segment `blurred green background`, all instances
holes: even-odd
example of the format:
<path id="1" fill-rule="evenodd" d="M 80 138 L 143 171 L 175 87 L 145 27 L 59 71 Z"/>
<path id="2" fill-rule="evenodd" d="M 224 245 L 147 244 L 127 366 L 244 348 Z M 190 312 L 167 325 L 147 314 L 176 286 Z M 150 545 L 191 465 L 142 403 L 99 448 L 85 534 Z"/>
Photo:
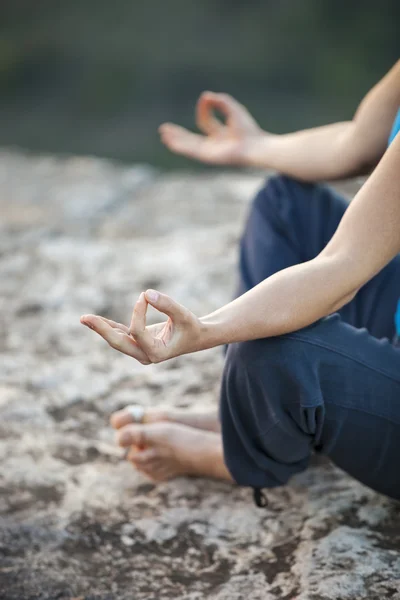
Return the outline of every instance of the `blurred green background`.
<path id="1" fill-rule="evenodd" d="M 190 162 L 167 152 L 158 141 L 157 126 L 166 119 L 192 127 L 194 106 L 199 93 L 205 89 L 229 92 L 245 104 L 264 128 L 274 132 L 282 132 L 350 117 L 363 94 L 383 75 L 399 56 L 400 1 L 396 0 L 240 0 L 79 0 L 64 2 L 53 0 L 3 0 L 0 4 L 0 144 L 44 152 L 90 154 L 129 161 L 147 162 L 168 168 L 186 166 Z"/>

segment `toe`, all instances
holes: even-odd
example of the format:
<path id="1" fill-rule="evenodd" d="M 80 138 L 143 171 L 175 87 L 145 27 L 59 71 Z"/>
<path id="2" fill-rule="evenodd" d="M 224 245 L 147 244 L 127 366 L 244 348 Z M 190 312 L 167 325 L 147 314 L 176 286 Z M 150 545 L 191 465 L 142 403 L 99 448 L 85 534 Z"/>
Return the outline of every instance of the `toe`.
<path id="1" fill-rule="evenodd" d="M 121 427 L 117 432 L 117 443 L 122 447 L 127 448 L 131 446 L 135 446 L 139 448 L 144 448 L 148 443 L 146 430 L 146 426 L 139 425 L 135 424 L 129 424 Z"/>
<path id="2" fill-rule="evenodd" d="M 131 409 L 125 406 L 125 408 L 117 411 L 112 414 L 110 418 L 110 424 L 115 429 L 119 429 L 131 423 L 152 423 L 165 421 L 169 421 L 169 415 L 167 409 L 151 409 L 144 411 L 140 406 L 137 414 L 142 414 L 141 419 L 135 419 Z"/>
<path id="3" fill-rule="evenodd" d="M 156 448 L 150 448 L 135 452 L 130 460 L 138 467 L 145 467 L 151 463 L 158 458 L 158 454 Z"/>
<path id="4" fill-rule="evenodd" d="M 110 418 L 110 422 L 111 426 L 115 429 L 120 429 L 120 428 L 133 422 L 133 418 L 131 413 L 127 409 L 123 409 L 117 411 L 112 414 Z"/>

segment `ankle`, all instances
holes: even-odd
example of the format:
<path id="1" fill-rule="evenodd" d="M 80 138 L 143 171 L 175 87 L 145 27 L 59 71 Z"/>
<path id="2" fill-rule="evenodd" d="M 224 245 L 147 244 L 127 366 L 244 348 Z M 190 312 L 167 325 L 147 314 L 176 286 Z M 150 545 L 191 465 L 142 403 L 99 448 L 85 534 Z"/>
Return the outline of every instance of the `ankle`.
<path id="1" fill-rule="evenodd" d="M 222 441 L 219 435 L 210 431 L 199 431 L 198 443 L 196 445 L 197 450 L 193 454 L 192 452 L 186 457 L 187 465 L 189 471 L 198 475 L 206 476 L 219 479 L 226 479 L 227 478 L 223 455 Z"/>

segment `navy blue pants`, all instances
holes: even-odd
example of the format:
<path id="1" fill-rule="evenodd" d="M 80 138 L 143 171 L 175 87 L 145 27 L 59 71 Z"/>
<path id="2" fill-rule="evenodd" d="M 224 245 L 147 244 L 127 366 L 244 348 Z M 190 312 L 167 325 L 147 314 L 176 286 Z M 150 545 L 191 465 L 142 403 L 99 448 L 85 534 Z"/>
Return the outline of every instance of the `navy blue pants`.
<path id="1" fill-rule="evenodd" d="M 318 452 L 328 456 L 335 464 L 360 481 L 381 493 L 400 500 L 400 349 L 392 345 L 394 333 L 394 315 L 400 292 L 400 258 L 398 257 L 361 289 L 353 301 L 334 314 L 304 329 L 283 336 L 233 344 L 228 347 L 222 383 L 220 410 L 225 462 L 237 484 L 258 488 L 284 485 L 292 475 L 306 469 L 312 452 Z M 243 293 L 274 273 L 291 265 L 312 259 L 324 248 L 336 229 L 347 207 L 347 202 L 327 187 L 298 182 L 286 177 L 278 176 L 269 180 L 254 199 L 240 247 L 239 294 Z"/>

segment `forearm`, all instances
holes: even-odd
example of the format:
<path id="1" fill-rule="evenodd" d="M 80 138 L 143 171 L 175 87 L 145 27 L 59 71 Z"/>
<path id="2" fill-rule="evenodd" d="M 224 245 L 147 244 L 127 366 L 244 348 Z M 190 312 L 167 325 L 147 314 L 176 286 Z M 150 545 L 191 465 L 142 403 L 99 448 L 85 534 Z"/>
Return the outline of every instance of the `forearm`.
<path id="1" fill-rule="evenodd" d="M 374 172 L 358 193 L 348 209 L 332 239 L 319 256 L 312 260 L 278 272 L 226 306 L 201 319 L 203 330 L 201 341 L 202 348 L 224 344 L 280 335 L 302 328 L 339 309 L 353 298 L 359 289 L 386 265 L 400 250 L 400 135 L 395 140 Z"/>
<path id="2" fill-rule="evenodd" d="M 208 348 L 225 344 L 281 335 L 307 326 L 321 318 L 338 310 L 352 298 L 356 290 L 352 291 L 351 286 L 348 292 L 339 295 L 335 293 L 335 287 L 341 284 L 342 269 L 340 264 L 333 258 L 319 258 L 283 270 L 268 278 L 251 290 L 220 309 L 201 319 L 203 330 L 203 347 Z"/>
<path id="3" fill-rule="evenodd" d="M 261 135 L 248 145 L 248 161 L 250 165 L 270 168 L 299 179 L 308 181 L 331 180 L 367 173 L 377 164 L 385 151 L 393 120 L 400 104 L 400 60 L 394 66 L 378 84 L 374 86 L 361 102 L 352 120 L 284 135 Z"/>
<path id="4" fill-rule="evenodd" d="M 250 164 L 257 167 L 266 167 L 300 180 L 311 182 L 325 180 L 332 180 L 349 177 L 368 171 L 369 166 L 358 151 L 354 139 L 356 131 L 355 124 L 349 121 L 283 135 L 265 134 L 254 140 L 249 149 L 248 159 Z"/>

